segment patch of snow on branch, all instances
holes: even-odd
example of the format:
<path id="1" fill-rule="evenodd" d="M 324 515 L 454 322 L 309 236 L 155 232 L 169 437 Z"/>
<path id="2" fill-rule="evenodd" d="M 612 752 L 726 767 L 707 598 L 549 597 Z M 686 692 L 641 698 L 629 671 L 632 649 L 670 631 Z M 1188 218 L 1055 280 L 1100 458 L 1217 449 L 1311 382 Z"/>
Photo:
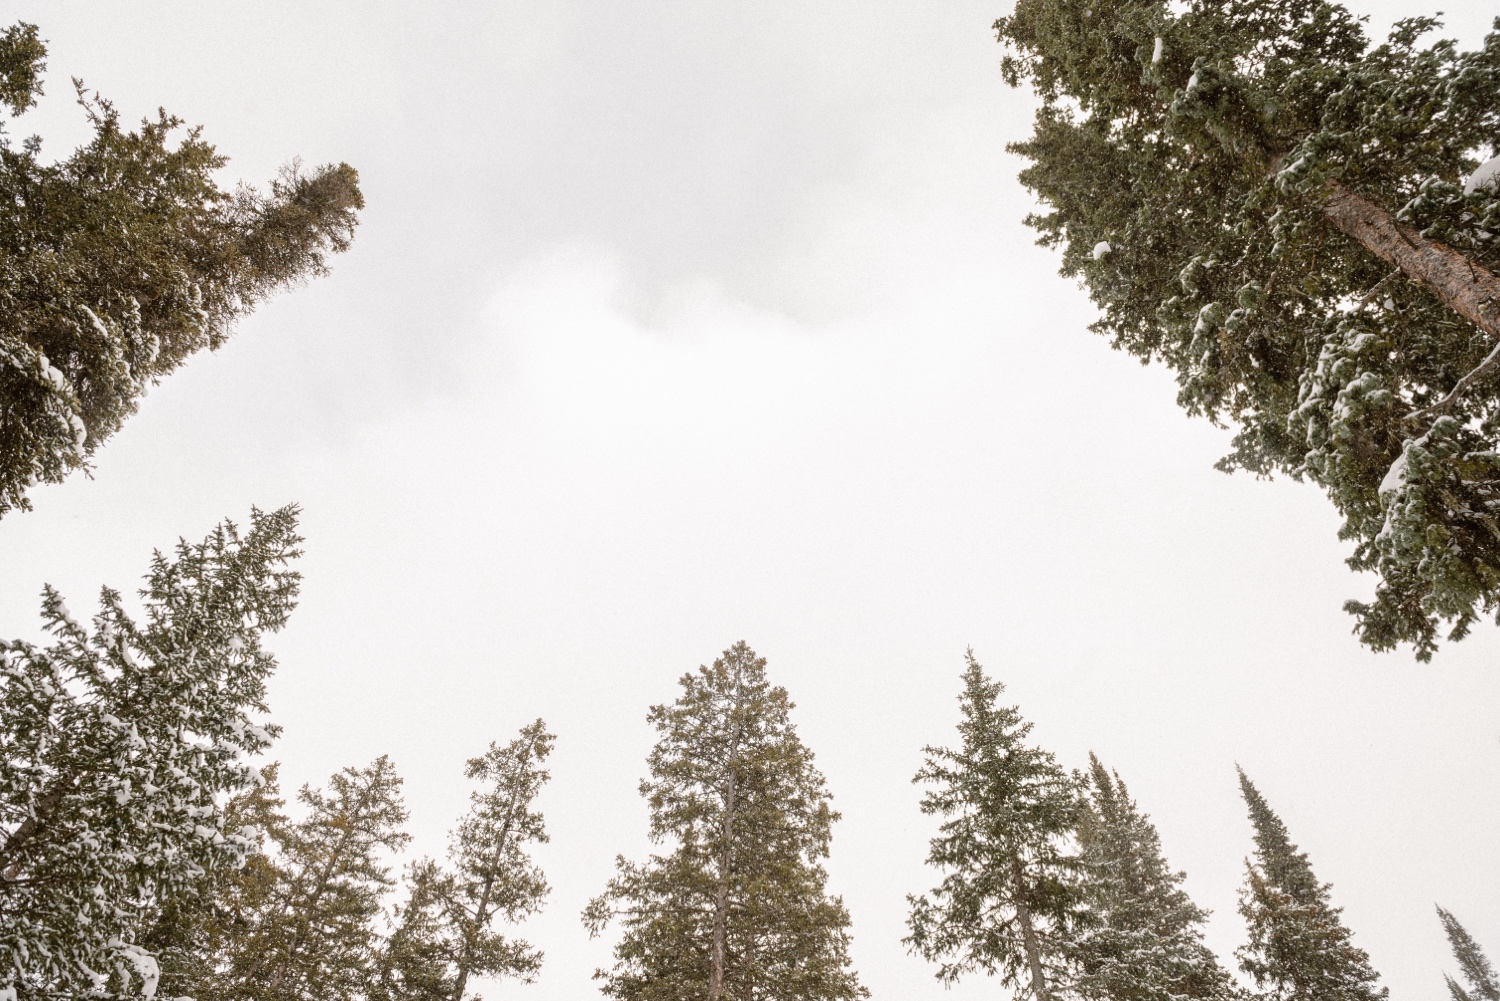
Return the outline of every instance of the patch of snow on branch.
<path id="1" fill-rule="evenodd" d="M 1160 36 L 1156 36 L 1151 60 L 1153 64 L 1159 63 L 1163 55 L 1164 47 L 1164 39 Z"/>
<path id="2" fill-rule="evenodd" d="M 1106 241 L 1100 241 L 1092 248 L 1092 256 L 1095 261 L 1099 260 L 1104 256 L 1112 251 L 1111 245 Z"/>
<path id="3" fill-rule="evenodd" d="M 1494 187 L 1500 184 L 1500 156 L 1495 156 L 1477 168 L 1474 172 L 1466 181 L 1463 188 L 1464 195 L 1468 195 L 1483 187 Z"/>

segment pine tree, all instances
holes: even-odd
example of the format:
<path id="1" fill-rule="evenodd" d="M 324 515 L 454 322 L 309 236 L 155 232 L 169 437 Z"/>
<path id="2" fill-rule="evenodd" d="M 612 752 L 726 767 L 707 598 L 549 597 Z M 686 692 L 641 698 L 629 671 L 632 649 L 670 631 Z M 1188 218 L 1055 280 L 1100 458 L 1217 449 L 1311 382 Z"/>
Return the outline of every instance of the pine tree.
<path id="1" fill-rule="evenodd" d="M 483 784 L 471 796 L 471 808 L 451 836 L 448 871 L 429 861 L 413 867 L 409 898 L 388 950 L 386 983 L 393 997 L 441 997 L 464 1001 L 470 977 L 516 977 L 526 984 L 535 980 L 543 955 L 524 941 L 508 939 L 492 929 L 497 918 L 516 924 L 539 910 L 549 890 L 544 875 L 527 854 L 527 845 L 548 841 L 542 815 L 531 805 L 550 775 L 543 767 L 555 739 L 540 719 L 523 728 L 517 739 L 504 746 L 492 743 L 486 754 L 467 761 L 466 776 Z"/>
<path id="2" fill-rule="evenodd" d="M 257 912 L 246 917 L 247 930 L 235 938 L 219 986 L 219 996 L 247 1001 L 321 1001 L 328 998 L 357 998 L 369 991 L 376 976 L 380 942 L 378 926 L 384 899 L 394 883 L 383 855 L 401 849 L 410 838 L 401 828 L 408 817 L 400 796 L 401 781 L 387 757 L 382 756 L 365 768 L 345 768 L 331 777 L 327 791 L 304 786 L 297 796 L 309 815 L 282 830 L 271 854 L 272 883 Z"/>
<path id="3" fill-rule="evenodd" d="M 1158 833 L 1148 817 L 1140 813 L 1117 774 L 1112 774 L 1091 754 L 1087 802 L 1078 826 L 1079 864 L 1082 875 L 1080 928 L 1072 937 L 1067 952 L 1074 970 L 1072 992 L 1083 1001 L 1175 1001 L 1179 999 L 1228 999 L 1236 996 L 1230 979 L 1203 941 L 1202 927 L 1208 916 L 1180 887 L 1185 875 L 1171 870 L 1162 854 Z"/>
<path id="4" fill-rule="evenodd" d="M 74 619 L 60 594 L 48 586 L 43 594 L 43 620 L 54 642 L 43 648 L 21 640 L 0 641 L 0 990 L 14 990 L 21 1000 L 101 991 L 107 995 L 154 990 L 160 974 L 158 961 L 142 944 L 163 913 L 241 864 L 254 843 L 219 803 L 253 785 L 258 775 L 246 759 L 268 748 L 278 728 L 254 722 L 265 710 L 265 684 L 276 663 L 261 644 L 263 634 L 281 629 L 295 601 L 299 576 L 287 566 L 297 556 L 296 511 L 291 507 L 267 514 L 253 511 L 247 533 L 226 521 L 198 545 L 180 541 L 172 559 L 157 552 L 143 591 L 144 619 L 138 623 L 125 613 L 119 592 L 106 588 L 90 629 Z"/>
<path id="5" fill-rule="evenodd" d="M 1330 905 L 1330 885 L 1318 883 L 1306 855 L 1290 842 L 1287 829 L 1241 769 L 1239 780 L 1255 831 L 1255 861 L 1247 861 L 1247 882 L 1241 894 L 1240 911 L 1248 923 L 1249 943 L 1238 951 L 1241 967 L 1273 1001 L 1378 1001 L 1387 997 L 1367 954 L 1353 945 L 1351 933 L 1339 920 L 1340 909 Z"/>
<path id="6" fill-rule="evenodd" d="M 1500 171 L 1475 166 L 1500 148 L 1500 30 L 1470 53 L 1447 41 L 1418 45 L 1439 23 L 1426 17 L 1399 21 L 1385 44 L 1370 46 L 1356 17 L 1325 0 L 1193 0 L 1179 17 L 1164 0 L 1019 0 L 1012 15 L 996 23 L 1010 84 L 1030 83 L 1042 100 L 1032 137 L 1010 147 L 1031 161 L 1020 178 L 1049 209 L 1028 219 L 1046 246 L 1062 247 L 1062 272 L 1085 283 L 1103 314 L 1093 328 L 1145 362 L 1162 361 L 1178 375 L 1180 405 L 1190 413 L 1240 425 L 1232 450 L 1219 467 L 1310 479 L 1324 488 L 1345 519 L 1341 536 L 1357 543 L 1350 564 L 1381 575 L 1374 603 L 1349 602 L 1363 641 L 1378 650 L 1411 641 L 1420 659 L 1431 657 L 1443 621 L 1456 639 L 1500 603 L 1500 380 L 1492 378 L 1500 353 Z"/>
<path id="7" fill-rule="evenodd" d="M 190 997 L 197 1001 L 228 1001 L 238 996 L 231 976 L 236 959 L 244 953 L 244 944 L 259 917 L 265 914 L 283 873 L 270 853 L 290 835 L 279 786 L 279 766 L 273 763 L 260 768 L 260 778 L 252 787 L 227 802 L 225 828 L 237 829 L 251 842 L 242 867 L 216 870 L 190 894 L 177 895 L 166 902 L 142 945 L 160 960 L 161 976 L 157 994 L 169 997 Z"/>
<path id="8" fill-rule="evenodd" d="M 437 862 L 431 859 L 421 859 L 409 867 L 406 879 L 407 892 L 405 901 L 394 909 L 394 930 L 381 951 L 378 976 L 371 985 L 370 1001 L 446 1001 L 454 996 L 456 981 L 453 971 L 454 951 L 443 907 L 447 877 Z"/>
<path id="9" fill-rule="evenodd" d="M 810 1001 L 866 997 L 848 960 L 849 918 L 840 898 L 827 895 L 824 867 L 836 818 L 823 778 L 789 720 L 792 706 L 785 689 L 769 684 L 763 660 L 741 641 L 712 664 L 680 678 L 682 692 L 675 704 L 652 706 L 648 718 L 659 734 L 641 790 L 649 805 L 651 839 L 669 850 L 640 864 L 618 858 L 616 876 L 584 912 L 585 923 L 594 936 L 616 917 L 623 927 L 613 970 L 596 972 L 606 994 L 622 1001 Z"/>
<path id="10" fill-rule="evenodd" d="M 1437 912 L 1462 974 L 1468 985 L 1467 989 L 1460 985 L 1450 976 L 1444 976 L 1453 1001 L 1500 1001 L 1500 979 L 1479 945 L 1455 917 L 1442 907 L 1438 907 Z"/>
<path id="11" fill-rule="evenodd" d="M 362 201 L 355 170 L 344 163 L 305 173 L 293 162 L 264 194 L 243 186 L 231 192 L 219 188 L 213 176 L 227 162 L 194 128 L 180 133 L 182 121 L 163 112 L 133 132 L 123 130 L 115 107 L 79 86 L 78 96 L 94 132 L 92 140 L 65 159 L 47 163 L 35 136 L 14 147 L 0 130 L 0 514 L 29 507 L 26 491 L 36 483 L 61 481 L 72 470 L 87 467 L 89 456 L 133 413 L 142 394 L 198 351 L 223 345 L 237 320 L 277 289 L 324 272 L 327 255 L 347 249 Z M 12 117 L 23 114 L 39 96 L 47 51 L 34 25 L 19 23 L 0 33 L 0 101 Z"/>
<path id="12" fill-rule="evenodd" d="M 1036 1001 L 1055 1001 L 1055 982 L 1065 966 L 1069 926 L 1076 910 L 1075 859 L 1068 853 L 1070 836 L 1080 817 L 1075 785 L 1050 753 L 1025 743 L 1032 727 L 1015 708 L 997 704 L 1005 686 L 988 678 L 970 649 L 961 697 L 960 749 L 925 747 L 926 761 L 913 780 L 933 787 L 923 796 L 922 812 L 944 818 L 938 836 L 931 840 L 927 863 L 946 873 L 941 883 L 926 896 L 908 896 L 910 935 L 903 941 L 922 958 L 942 963 L 936 976 L 948 984 L 975 970 L 999 976 L 1003 984 Z"/>

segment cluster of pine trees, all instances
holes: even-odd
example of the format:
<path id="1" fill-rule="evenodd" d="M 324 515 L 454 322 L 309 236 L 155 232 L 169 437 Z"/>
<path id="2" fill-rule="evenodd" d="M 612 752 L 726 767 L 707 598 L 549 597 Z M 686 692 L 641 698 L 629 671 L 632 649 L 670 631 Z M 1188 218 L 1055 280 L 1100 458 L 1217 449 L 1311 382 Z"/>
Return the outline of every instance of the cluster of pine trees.
<path id="1" fill-rule="evenodd" d="M 275 664 L 262 639 L 284 625 L 298 591 L 296 509 L 288 508 L 220 526 L 204 540 L 155 557 L 134 618 L 110 588 L 87 625 L 49 588 L 41 608 L 50 645 L 0 640 L 0 1000 L 171 996 L 206 1001 L 464 1001 L 478 978 L 535 979 L 542 952 L 502 930 L 540 910 L 549 886 L 529 851 L 548 837 L 537 800 L 554 740 L 541 719 L 467 763 L 471 806 L 452 831 L 446 858 L 411 862 L 398 889 L 391 858 L 408 843 L 399 776 L 385 756 L 298 791 L 296 818 L 286 812 L 274 765 L 256 767 L 280 731 L 266 720 L 265 683 Z M 1240 905 L 1249 937 L 1236 956 L 1255 988 L 1241 987 L 1202 941 L 1206 913 L 1190 900 L 1122 780 L 1092 756 L 1087 773 L 1069 772 L 1028 738 L 1032 728 L 970 653 L 963 679 L 957 744 L 924 749 L 922 810 L 940 821 L 927 858 L 942 881 L 910 902 L 908 948 L 936 964 L 943 983 L 981 972 L 1033 1001 L 1167 1001 L 1172 998 L 1381 1001 L 1386 992 L 1286 828 L 1245 774 L 1239 778 L 1256 837 Z M 792 724 L 789 693 L 769 681 L 764 660 L 742 642 L 680 680 L 678 699 L 648 711 L 658 736 L 641 786 L 657 851 L 641 862 L 618 858 L 615 875 L 581 915 L 591 936 L 618 925 L 613 967 L 595 973 L 605 995 L 624 1001 L 679 999 L 823 1001 L 868 997 L 850 962 L 850 915 L 826 882 L 834 812 L 825 780 Z M 1448 980 L 1454 1001 L 1497 1001 L 1497 978 L 1480 949 L 1451 913 L 1439 910 L 1464 982 Z"/>
<path id="2" fill-rule="evenodd" d="M 1429 658 L 1444 624 L 1456 638 L 1500 608 L 1500 397 L 1492 378 L 1500 363 L 1500 168 L 1500 102 L 1500 30 L 1475 53 L 1418 41 L 1437 21 L 1408 18 L 1376 47 L 1344 8 L 1324 0 L 1022 0 L 998 24 L 1010 83 L 1030 82 L 1042 100 L 1022 179 L 1049 207 L 1030 220 L 1104 310 L 1097 327 L 1119 347 L 1175 369 L 1184 408 L 1241 427 L 1225 467 L 1313 479 L 1342 511 L 1355 566 L 1382 577 L 1375 601 L 1352 604 L 1363 640 L 1379 650 L 1405 641 Z M 85 623 L 52 588 L 43 593 L 45 644 L 0 640 L 0 1001 L 172 996 L 200 1001 L 464 1001 L 480 978 L 535 979 L 542 953 L 506 931 L 541 908 L 549 887 L 530 850 L 548 838 L 537 804 L 554 738 L 540 719 L 467 763 L 472 798 L 441 859 L 420 859 L 395 876 L 392 857 L 408 843 L 400 781 L 389 759 L 343 769 L 287 810 L 274 765 L 259 765 L 279 734 L 264 699 L 275 661 L 262 641 L 284 625 L 298 595 L 296 509 L 289 506 L 155 555 L 134 617 L 111 588 Z M 910 901 L 908 949 L 935 964 L 941 982 L 983 973 L 1031 1001 L 1381 1001 L 1387 993 L 1286 827 L 1246 775 L 1238 777 L 1255 833 L 1239 907 L 1248 927 L 1235 978 L 1203 942 L 1204 918 L 1121 779 L 1096 758 L 1080 773 L 1028 742 L 1030 727 L 970 654 L 957 745 L 925 749 L 922 809 L 940 824 L 927 859 L 941 881 Z M 221 346 L 237 320 L 275 290 L 317 274 L 350 243 L 363 201 L 352 167 L 289 168 L 264 192 L 221 189 L 212 177 L 226 159 L 165 112 L 127 132 L 111 103 L 76 86 L 94 137 L 69 157 L 48 163 L 35 136 L 14 144 L 0 128 L 0 516 L 28 508 L 28 490 L 76 472 L 135 409 L 143 392 L 199 350 Z M 617 928 L 613 965 L 595 977 L 619 1001 L 806 1001 L 868 997 L 850 961 L 850 917 L 825 870 L 838 813 L 765 662 L 742 642 L 681 680 L 679 697 L 648 712 L 658 736 L 642 786 L 657 854 L 626 860 L 581 916 L 589 935 Z M 19 117 L 40 95 L 47 49 L 32 24 L 0 31 L 0 106 Z M 1500 978 L 1456 916 L 1438 908 L 1460 972 L 1446 981 L 1453 1001 L 1500 1001 Z"/>
<path id="3" fill-rule="evenodd" d="M 1255 835 L 1239 906 L 1249 934 L 1235 957 L 1254 988 L 1238 983 L 1202 941 L 1206 914 L 1181 890 L 1184 874 L 1170 869 L 1154 826 L 1130 796 L 1120 776 L 1091 755 L 1087 773 L 1065 771 L 1051 753 L 1028 742 L 1031 726 L 1015 708 L 999 703 L 1004 686 L 988 677 L 970 652 L 965 673 L 958 747 L 929 747 L 916 780 L 929 787 L 921 809 L 942 819 L 927 860 L 944 874 L 941 882 L 926 894 L 911 897 L 909 947 L 939 965 L 938 977 L 949 983 L 975 971 L 996 976 L 1018 996 L 1040 1001 L 1166 1001 L 1173 998 L 1379 1001 L 1387 996 L 1364 951 L 1355 946 L 1325 883 L 1320 882 L 1279 818 L 1243 770 L 1238 779 Z M 1438 909 L 1468 987 L 1448 979 L 1455 1001 L 1492 997 L 1498 981 L 1479 947 L 1449 912 Z"/>

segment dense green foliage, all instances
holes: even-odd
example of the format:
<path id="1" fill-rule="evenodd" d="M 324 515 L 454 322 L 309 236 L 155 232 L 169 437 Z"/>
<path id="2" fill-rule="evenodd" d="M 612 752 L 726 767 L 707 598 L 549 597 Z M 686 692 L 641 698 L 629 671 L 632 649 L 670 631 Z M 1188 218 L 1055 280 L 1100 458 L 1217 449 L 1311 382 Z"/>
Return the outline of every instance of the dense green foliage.
<path id="1" fill-rule="evenodd" d="M 245 186 L 226 192 L 213 178 L 227 160 L 193 130 L 163 112 L 133 132 L 124 130 L 114 106 L 79 87 L 79 100 L 95 132 L 91 141 L 67 158 L 48 164 L 35 136 L 15 145 L 0 130 L 0 514 L 28 506 L 26 491 L 36 483 L 61 481 L 70 471 L 86 467 L 89 456 L 134 412 L 143 393 L 197 351 L 222 346 L 237 320 L 275 290 L 324 271 L 327 254 L 347 249 L 363 201 L 354 169 L 343 163 L 306 173 L 293 164 L 263 194 Z M 0 34 L 0 98 L 13 116 L 21 115 L 39 95 L 46 51 L 34 26 L 19 23 Z"/>
<path id="2" fill-rule="evenodd" d="M 834 813 L 823 777 L 791 724 L 788 692 L 768 682 L 763 660 L 741 641 L 709 666 L 681 677 L 682 694 L 674 704 L 652 706 L 649 717 L 660 736 L 648 759 L 650 775 L 639 787 L 649 803 L 651 840 L 670 849 L 639 864 L 618 858 L 616 876 L 585 912 L 584 922 L 595 935 L 615 918 L 623 925 L 613 970 L 599 972 L 606 995 L 626 1001 L 683 1001 L 728 998 L 762 1001 L 816 1001 L 865 997 L 848 958 L 849 918 L 840 898 L 828 895 L 821 859 L 828 856 Z"/>
<path id="3" fill-rule="evenodd" d="M 1076 833 L 1081 878 L 1079 915 L 1068 948 L 1072 994 L 1084 1001 L 1177 1001 L 1181 999 L 1228 999 L 1237 995 L 1231 981 L 1203 940 L 1203 926 L 1208 916 L 1180 887 L 1185 874 L 1172 871 L 1163 856 L 1158 833 L 1148 817 L 1140 813 L 1122 781 L 1091 755 L 1085 803 Z"/>
<path id="4" fill-rule="evenodd" d="M 926 761 L 913 780 L 931 786 L 922 799 L 922 812 L 943 818 L 939 835 L 932 840 L 927 862 L 945 874 L 940 884 L 926 895 L 910 897 L 908 945 L 923 958 L 940 961 L 939 978 L 949 983 L 974 970 L 996 975 L 1020 997 L 1051 1001 L 1049 982 L 1066 981 L 1067 937 L 1077 909 L 1077 862 L 1067 843 L 1079 822 L 1079 806 L 1075 784 L 1050 753 L 1026 742 L 1032 727 L 1015 708 L 998 704 L 1004 685 L 988 678 L 969 650 L 961 701 L 960 748 L 926 747 Z"/>
<path id="5" fill-rule="evenodd" d="M 1164 0 L 1019 0 L 1013 14 L 997 22 L 1009 83 L 1029 83 L 1041 99 L 1033 136 L 1011 147 L 1032 162 L 1020 176 L 1047 208 L 1028 219 L 1045 245 L 1062 248 L 1062 272 L 1083 282 L 1103 313 L 1093 328 L 1122 350 L 1175 371 L 1183 409 L 1240 428 L 1222 468 L 1308 479 L 1324 487 L 1344 518 L 1341 536 L 1354 542 L 1350 566 L 1380 574 L 1373 603 L 1350 602 L 1362 640 L 1378 650 L 1406 641 L 1426 660 L 1445 621 L 1456 639 L 1500 604 L 1500 379 L 1472 379 L 1454 401 L 1442 399 L 1500 343 L 1500 304 L 1478 293 L 1500 262 L 1500 185 L 1462 186 L 1482 158 L 1500 151 L 1500 31 L 1469 53 L 1448 42 L 1417 44 L 1438 23 L 1422 18 L 1400 21 L 1385 44 L 1369 45 L 1358 21 L 1339 5 L 1318 0 L 1196 0 L 1177 16 Z M 1440 265 L 1441 281 L 1417 278 L 1419 250 Z M 1353 226 L 1351 213 L 1377 220 L 1381 241 Z"/>
<path id="6" fill-rule="evenodd" d="M 212 882 L 212 876 L 241 863 L 254 842 L 220 804 L 258 778 L 247 758 L 266 749 L 277 730 L 257 723 L 274 661 L 261 645 L 262 634 L 282 628 L 297 593 L 298 577 L 286 564 L 297 555 L 296 512 L 291 507 L 267 514 L 255 512 L 244 534 L 227 521 L 199 544 L 180 543 L 172 557 L 157 553 L 142 593 L 144 620 L 127 616 L 119 593 L 106 588 L 89 627 L 75 620 L 58 592 L 46 589 L 42 615 L 54 643 L 42 648 L 23 641 L 0 641 L 0 989 L 13 988 L 24 1001 L 58 992 L 128 991 L 134 981 L 155 988 L 159 965 L 141 943 L 165 910 L 186 905 Z"/>
<path id="7" fill-rule="evenodd" d="M 1239 783 L 1255 829 L 1255 859 L 1247 862 L 1247 878 L 1239 908 L 1249 927 L 1249 943 L 1239 951 L 1241 967 L 1272 1001 L 1380 1001 L 1388 996 L 1364 952 L 1353 945 L 1351 934 L 1339 918 L 1340 911 L 1330 903 L 1330 886 L 1317 881 L 1306 854 L 1291 843 L 1286 828 L 1242 770 Z"/>

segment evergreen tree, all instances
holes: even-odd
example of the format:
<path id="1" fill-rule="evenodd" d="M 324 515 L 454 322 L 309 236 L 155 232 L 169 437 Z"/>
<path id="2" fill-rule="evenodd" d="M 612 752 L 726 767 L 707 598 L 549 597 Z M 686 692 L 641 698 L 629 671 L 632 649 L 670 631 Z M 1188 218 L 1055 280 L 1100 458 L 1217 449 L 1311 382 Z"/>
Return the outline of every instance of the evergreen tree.
<path id="1" fill-rule="evenodd" d="M 1500 979 L 1480 947 L 1456 918 L 1442 907 L 1438 907 L 1437 912 L 1462 974 L 1468 985 L 1467 989 L 1460 985 L 1450 976 L 1444 976 L 1453 1001 L 1500 1001 Z"/>
<path id="2" fill-rule="evenodd" d="M 1255 829 L 1255 861 L 1247 861 L 1247 882 L 1241 894 L 1240 911 L 1248 923 L 1249 943 L 1238 951 L 1242 969 L 1262 988 L 1269 988 L 1271 1001 L 1378 1001 L 1387 997 L 1386 989 L 1377 985 L 1378 975 L 1370 966 L 1368 954 L 1352 945 L 1352 935 L 1339 919 L 1340 909 L 1330 905 L 1330 885 L 1318 883 L 1307 857 L 1290 842 L 1287 829 L 1241 769 L 1238 779 Z"/>
<path id="3" fill-rule="evenodd" d="M 168 899 L 143 944 L 159 961 L 162 973 L 157 994 L 170 997 L 190 997 L 197 1001 L 226 1001 L 237 996 L 230 973 L 257 918 L 264 914 L 283 873 L 269 852 L 287 840 L 289 823 L 279 789 L 278 764 L 261 767 L 259 781 L 227 803 L 225 827 L 238 829 L 251 843 L 242 867 L 216 870 L 191 893 Z"/>
<path id="4" fill-rule="evenodd" d="M 48 163 L 35 136 L 14 146 L 0 130 L 0 514 L 28 506 L 26 491 L 38 482 L 59 482 L 72 470 L 86 467 L 90 455 L 135 409 L 142 394 L 199 350 L 221 347 L 238 319 L 275 290 L 324 271 L 327 254 L 348 248 L 362 201 L 354 169 L 343 163 L 303 173 L 294 162 L 263 194 L 243 186 L 231 192 L 218 187 L 213 175 L 227 162 L 194 128 L 180 133 L 181 121 L 162 112 L 133 132 L 122 129 L 118 113 L 106 99 L 87 95 L 79 84 L 79 101 L 93 129 L 93 139 L 69 157 Z M 12 117 L 26 112 L 40 94 L 46 51 L 35 26 L 22 23 L 0 32 L 0 101 Z"/>
<path id="5" fill-rule="evenodd" d="M 0 641 L 0 991 L 13 990 L 20 999 L 155 991 L 160 966 L 142 942 L 164 913 L 242 863 L 254 843 L 220 804 L 253 784 L 258 775 L 246 759 L 268 747 L 278 728 L 254 722 L 265 710 L 265 681 L 276 664 L 260 640 L 283 625 L 297 594 L 298 575 L 287 566 L 298 553 L 294 507 L 267 514 L 253 512 L 247 533 L 226 521 L 198 545 L 180 541 L 172 559 L 156 552 L 142 595 L 145 619 L 138 623 L 125 613 L 119 592 L 106 588 L 90 629 L 74 619 L 58 591 L 44 589 L 42 618 L 54 642 L 43 648 L 21 640 Z"/>
<path id="6" fill-rule="evenodd" d="M 471 809 L 452 834 L 449 855 L 451 872 L 428 860 L 412 868 L 410 894 L 388 948 L 384 981 L 393 997 L 438 997 L 464 1001 L 470 977 L 517 977 L 527 983 L 534 981 L 543 955 L 524 941 L 508 939 L 492 929 L 498 917 L 515 924 L 539 910 L 549 889 L 541 871 L 526 853 L 528 844 L 548 841 L 542 815 L 531 806 L 550 774 L 542 767 L 555 739 L 539 718 L 506 746 L 492 744 L 485 755 L 468 760 L 466 776 L 483 784 L 471 796 Z"/>
<path id="7" fill-rule="evenodd" d="M 640 864 L 618 858 L 616 876 L 584 912 L 585 924 L 595 936 L 615 917 L 624 926 L 613 970 L 597 972 L 607 995 L 625 1001 L 728 1001 L 805 1001 L 866 997 L 848 960 L 849 918 L 840 898 L 827 895 L 822 859 L 828 856 L 834 813 L 823 778 L 789 720 L 792 705 L 785 690 L 768 683 L 764 661 L 741 641 L 713 663 L 681 678 L 682 693 L 674 704 L 652 706 L 648 718 L 659 734 L 641 790 L 649 805 L 651 839 L 669 850 Z"/>
<path id="8" fill-rule="evenodd" d="M 1326 0 L 1191 0 L 1177 16 L 1165 0 L 1022 0 L 995 27 L 1009 50 L 1003 72 L 1012 86 L 1029 81 L 1042 100 L 1032 137 L 1010 147 L 1031 161 L 1020 178 L 1048 207 L 1028 220 L 1047 246 L 1062 247 L 1062 272 L 1083 281 L 1103 313 L 1093 328 L 1144 361 L 1164 361 L 1179 377 L 1178 403 L 1189 412 L 1241 428 L 1220 468 L 1311 479 L 1325 489 L 1345 519 L 1341 536 L 1356 543 L 1351 566 L 1381 575 L 1374 603 L 1349 602 L 1363 641 L 1378 650 L 1411 641 L 1422 660 L 1430 657 L 1443 621 L 1459 639 L 1479 617 L 1500 610 L 1500 384 L 1500 239 L 1500 163 L 1478 161 L 1500 150 L 1500 30 L 1470 53 L 1447 41 L 1417 44 L 1438 22 L 1426 17 L 1399 21 L 1385 44 L 1370 46 L 1356 17 Z"/>
<path id="9" fill-rule="evenodd" d="M 1162 854 L 1159 837 L 1149 818 L 1140 813 L 1117 774 L 1112 774 L 1091 754 L 1087 801 L 1078 826 L 1079 861 L 1082 874 L 1080 927 L 1069 944 L 1068 955 L 1074 968 L 1072 993 L 1084 1001 L 1176 1001 L 1180 999 L 1227 999 L 1236 996 L 1230 980 L 1202 939 L 1202 928 L 1208 913 L 1195 905 L 1180 886 L 1185 874 L 1171 871 Z"/>
<path id="10" fill-rule="evenodd" d="M 970 649 L 961 697 L 960 748 L 925 747 L 926 761 L 913 780 L 933 786 L 922 798 L 922 812 L 944 818 L 938 836 L 931 840 L 927 863 L 946 873 L 941 883 L 926 896 L 908 896 L 910 934 L 904 941 L 923 958 L 942 963 L 936 976 L 948 984 L 975 970 L 998 976 L 1021 997 L 1054 1001 L 1056 981 L 1065 966 L 1069 927 L 1076 907 L 1075 860 L 1068 852 L 1070 836 L 1080 817 L 1075 785 L 1050 753 L 1025 742 L 1033 726 L 1014 708 L 997 704 L 1005 686 L 988 678 Z"/>
<path id="11" fill-rule="evenodd" d="M 380 943 L 378 927 L 384 897 L 395 883 L 382 856 L 402 848 L 410 838 L 401 828 L 408 817 L 400 796 L 401 781 L 384 755 L 365 768 L 345 768 L 331 777 L 327 792 L 304 786 L 297 796 L 308 812 L 306 819 L 283 828 L 268 861 L 273 868 L 271 883 L 256 913 L 245 916 L 246 931 L 236 937 L 220 980 L 219 997 L 258 1001 L 322 1001 L 329 998 L 358 998 L 369 991 L 376 974 Z"/>
<path id="12" fill-rule="evenodd" d="M 381 954 L 378 979 L 373 983 L 370 995 L 371 1001 L 446 1001 L 454 996 L 456 978 L 453 973 L 454 952 L 445 922 L 443 905 L 446 877 L 438 863 L 431 859 L 422 859 L 410 866 L 406 877 L 407 889 L 406 900 L 394 909 L 394 929 Z"/>

